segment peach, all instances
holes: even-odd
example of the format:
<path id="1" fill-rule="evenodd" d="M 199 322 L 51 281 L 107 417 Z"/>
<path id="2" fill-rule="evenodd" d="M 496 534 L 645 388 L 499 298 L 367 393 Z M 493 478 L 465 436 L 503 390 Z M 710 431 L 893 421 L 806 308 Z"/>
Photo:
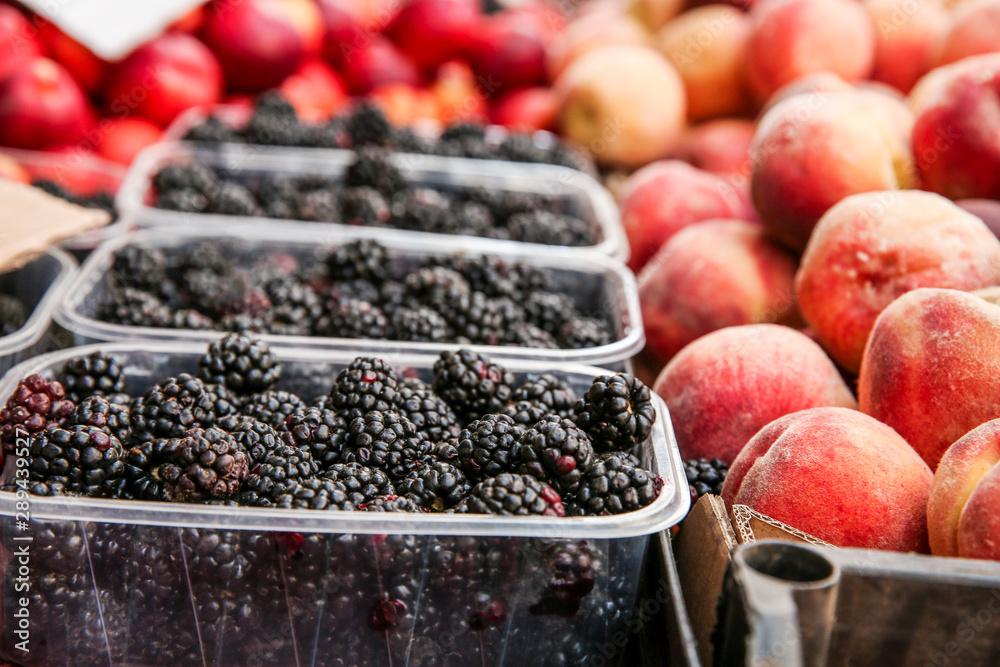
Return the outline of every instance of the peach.
<path id="1" fill-rule="evenodd" d="M 888 84 L 904 92 L 909 91 L 919 78 L 934 67 L 950 25 L 949 12 L 936 0 L 924 0 L 918 3 L 911 0 L 865 0 L 864 4 L 875 30 L 875 62 L 871 76 L 873 80 Z"/>
<path id="2" fill-rule="evenodd" d="M 932 471 L 903 438 L 891 428 L 860 412 L 838 407 L 817 407 L 784 416 L 763 427 L 746 445 L 731 466 L 721 493 L 728 507 L 740 503 L 837 546 L 926 553 L 928 546 L 926 507 L 933 479 Z"/>
<path id="3" fill-rule="evenodd" d="M 985 558 L 1000 560 L 1000 521 L 997 520 L 1000 495 L 1000 418 L 981 425 L 969 432 L 948 448 L 937 467 L 928 504 L 928 527 L 931 553 L 939 556 Z"/>
<path id="4" fill-rule="evenodd" d="M 831 72 L 823 71 L 809 73 L 797 78 L 782 86 L 769 96 L 757 116 L 762 117 L 780 102 L 797 95 L 804 94 L 813 94 L 815 99 L 824 100 L 828 93 L 847 92 L 853 92 L 857 90 L 855 85 L 846 81 L 838 75 Z"/>
<path id="5" fill-rule="evenodd" d="M 1000 199 L 1000 115 L 997 110 L 1000 93 L 1000 53 L 968 58 L 947 68 L 945 72 L 918 84 L 917 97 L 910 103 L 919 110 L 912 132 L 912 143 L 922 187 L 954 199 L 977 198 Z"/>
<path id="6" fill-rule="evenodd" d="M 747 67 L 750 84 L 759 101 L 763 101 L 784 84 L 810 72 L 830 71 L 850 82 L 867 78 L 874 64 L 875 44 L 874 30 L 863 8 L 853 0 L 765 0 L 754 4 L 750 12 L 752 22 L 747 51 Z"/>
<path id="7" fill-rule="evenodd" d="M 685 0 L 631 0 L 628 4 L 628 12 L 649 29 L 655 31 L 668 24 L 684 9 Z"/>
<path id="8" fill-rule="evenodd" d="M 992 232 L 1000 239 L 1000 201 L 989 199 L 962 199 L 955 202 L 961 208 L 981 219 Z"/>
<path id="9" fill-rule="evenodd" d="M 749 19 L 737 9 L 724 5 L 706 5 L 686 12 L 667 24 L 654 38 L 654 45 L 677 69 L 684 82 L 688 105 L 688 118 L 694 121 L 746 112 L 750 105 L 745 70 L 746 46 L 749 35 Z"/>
<path id="10" fill-rule="evenodd" d="M 678 160 L 665 160 L 652 163 L 632 174 L 622 185 L 619 198 L 623 223 L 629 239 L 631 252 L 629 264 L 634 271 L 640 269 L 674 233 L 695 222 L 716 218 L 729 218 L 746 219 L 749 213 L 743 200 L 734 188 L 720 177 L 698 169 Z"/>
<path id="11" fill-rule="evenodd" d="M 803 256 L 795 284 L 801 312 L 833 358 L 847 370 L 856 372 L 860 367 L 865 344 L 879 313 L 901 294 L 919 287 L 941 287 L 967 291 L 1000 284 L 1000 243 L 982 221 L 940 196 L 922 191 L 867 192 L 848 197 L 827 212 L 816 227 Z"/>
<path id="12" fill-rule="evenodd" d="M 943 41 L 938 64 L 949 64 L 974 55 L 1000 52 L 1000 41 L 997 37 L 1000 32 L 1000 0 L 974 0 L 962 3 L 954 12 L 954 22 Z"/>
<path id="13" fill-rule="evenodd" d="M 571 141 L 591 153 L 599 164 L 609 166 L 636 167 L 666 155 L 677 143 L 683 129 L 686 105 L 682 80 L 672 65 L 660 54 L 651 48 L 638 46 L 606 46 L 589 52 L 572 63 L 559 77 L 555 84 L 556 93 L 560 100 L 559 125 L 564 135 Z"/>
<path id="14" fill-rule="evenodd" d="M 700 169 L 718 174 L 737 176 L 748 179 L 751 171 L 750 154 L 749 150 L 756 128 L 752 121 L 738 118 L 722 118 L 708 121 L 692 128 L 686 134 L 675 156 Z"/>
<path id="15" fill-rule="evenodd" d="M 776 419 L 801 410 L 818 407 L 857 408 L 856 401 L 832 362 L 818 345 L 804 334 L 788 327 L 771 324 L 758 324 L 721 329 L 694 341 L 673 358 L 656 379 L 653 389 L 667 403 L 683 458 L 718 458 L 730 464 L 759 430 Z"/>
<path id="16" fill-rule="evenodd" d="M 573 62 L 583 55 L 595 49 L 612 45 L 646 45 L 649 40 L 649 33 L 634 17 L 622 13 L 618 8 L 609 7 L 596 9 L 573 20 L 559 36 L 555 39 L 546 56 L 547 69 L 551 77 L 555 78 Z"/>
<path id="17" fill-rule="evenodd" d="M 920 288 L 904 294 L 889 305 L 875 322 L 862 361 L 858 387 L 860 410 L 893 427 L 934 469 L 949 446 L 972 429 L 1000 416 L 1000 403 L 995 399 L 1000 393 L 1000 308 L 977 295 L 950 289 Z"/>
<path id="18" fill-rule="evenodd" d="M 691 225 L 671 237 L 645 266 L 637 279 L 648 351 L 665 362 L 688 344 L 706 334 L 725 327 L 765 322 L 788 322 L 797 320 L 792 288 L 796 265 L 795 258 L 767 239 L 759 223 L 736 220 L 714 220 Z"/>
<path id="19" fill-rule="evenodd" d="M 909 113 L 903 106 L 878 93 L 855 91 L 796 95 L 777 104 L 760 120 L 751 148 L 752 171 L 751 188 L 754 206 L 773 237 L 794 249 L 803 250 L 816 223 L 827 210 L 845 197 L 856 193 L 909 187 L 913 178 L 912 158 L 908 142 L 908 127 L 900 127 L 900 115 Z"/>

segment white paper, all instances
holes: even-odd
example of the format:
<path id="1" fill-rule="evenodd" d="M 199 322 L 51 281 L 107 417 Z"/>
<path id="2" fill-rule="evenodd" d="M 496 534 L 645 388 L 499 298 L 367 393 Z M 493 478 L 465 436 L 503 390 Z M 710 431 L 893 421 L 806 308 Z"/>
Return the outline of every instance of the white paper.
<path id="1" fill-rule="evenodd" d="M 55 24 L 62 30 L 105 60 L 115 61 L 121 59 L 137 47 L 161 33 L 167 26 L 197 6 L 204 4 L 205 0 L 21 0 L 23 4 Z"/>

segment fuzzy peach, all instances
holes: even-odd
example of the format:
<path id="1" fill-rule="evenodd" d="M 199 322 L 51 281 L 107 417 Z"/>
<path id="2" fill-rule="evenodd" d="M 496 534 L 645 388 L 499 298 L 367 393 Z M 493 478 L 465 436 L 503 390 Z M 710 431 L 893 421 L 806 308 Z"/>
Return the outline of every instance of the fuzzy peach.
<path id="1" fill-rule="evenodd" d="M 1000 284 L 1000 242 L 982 221 L 939 195 L 913 190 L 864 193 L 846 198 L 825 214 L 812 234 L 796 278 L 795 287 L 803 317 L 815 331 L 832 357 L 846 369 L 855 373 L 860 367 L 865 343 L 879 313 L 902 293 L 921 287 L 937 287 L 970 290 Z"/>
<path id="2" fill-rule="evenodd" d="M 1000 307 L 974 294 L 948 289 L 920 288 L 904 294 L 889 305 L 877 319 L 865 350 L 858 381 L 859 406 L 861 410 L 892 427 L 934 468 L 950 445 L 974 428 L 1000 416 L 1000 403 L 995 399 L 1000 393 Z"/>
<path id="3" fill-rule="evenodd" d="M 858 411 L 835 407 L 817 407 L 778 418 L 759 431 L 742 450 L 730 468 L 721 493 L 727 505 L 742 504 L 837 546 L 926 553 L 928 548 L 926 505 L 934 475 L 926 464 L 893 429 Z"/>
<path id="4" fill-rule="evenodd" d="M 755 124 L 750 120 L 738 118 L 722 118 L 704 122 L 690 129 L 685 135 L 675 156 L 698 168 L 715 174 L 737 176 L 748 180 L 751 172 L 750 155 L 749 149 L 756 129 Z"/>
<path id="5" fill-rule="evenodd" d="M 865 0 L 864 5 L 875 29 L 875 62 L 871 76 L 873 80 L 888 84 L 904 92 L 909 91 L 919 78 L 935 66 L 943 43 L 950 26 L 949 12 L 936 0 L 924 0 L 917 2 L 910 0 Z"/>
<path id="6" fill-rule="evenodd" d="M 787 327 L 771 324 L 759 324 L 721 329 L 694 341 L 673 358 L 658 376 L 653 388 L 664 400 L 669 408 L 680 450 L 684 458 L 716 458 L 731 463 L 751 438 L 762 428 L 774 420 L 797 411 L 815 407 L 833 407 L 856 408 L 856 401 L 834 365 L 819 346 L 802 333 Z"/>
<path id="7" fill-rule="evenodd" d="M 1000 41 L 997 36 L 1000 32 L 1000 0 L 972 0 L 963 3 L 955 9 L 953 22 L 942 44 L 938 64 L 949 64 L 974 55 L 1000 52 Z"/>
<path id="8" fill-rule="evenodd" d="M 989 199 L 962 199 L 955 202 L 962 209 L 980 218 L 995 235 L 1000 239 L 1000 201 Z"/>

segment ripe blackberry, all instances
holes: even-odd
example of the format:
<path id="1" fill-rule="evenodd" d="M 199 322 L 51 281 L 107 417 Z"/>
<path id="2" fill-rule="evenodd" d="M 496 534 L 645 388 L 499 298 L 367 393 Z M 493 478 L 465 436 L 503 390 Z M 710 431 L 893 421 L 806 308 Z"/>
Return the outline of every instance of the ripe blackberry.
<path id="1" fill-rule="evenodd" d="M 554 413 L 546 405 L 525 400 L 521 400 L 507 404 L 502 413 L 512 419 L 517 424 L 525 428 L 529 428 L 547 416 Z"/>
<path id="2" fill-rule="evenodd" d="M 57 381 L 49 380 L 35 373 L 20 381 L 8 399 L 3 409 L 0 409 L 0 442 L 3 446 L 3 451 L 8 453 L 19 438 L 24 438 L 42 432 L 50 423 L 58 424 L 75 410 L 73 402 L 67 399 L 63 386 Z"/>
<path id="3" fill-rule="evenodd" d="M 236 399 L 223 387 L 206 384 L 200 379 L 188 374 L 182 374 L 166 379 L 150 388 L 140 397 L 135 398 L 131 405 L 131 424 L 133 436 L 143 443 L 158 438 L 182 438 L 188 429 L 213 427 L 218 420 L 236 413 Z"/>
<path id="4" fill-rule="evenodd" d="M 250 397 L 242 411 L 243 414 L 278 429 L 284 426 L 289 416 L 296 411 L 307 407 L 304 401 L 298 396 L 290 392 L 279 390 L 270 390 Z"/>
<path id="5" fill-rule="evenodd" d="M 578 398 L 576 392 L 564 381 L 552 374 L 544 374 L 535 376 L 530 376 L 513 392 L 513 400 L 518 401 L 529 401 L 546 406 L 550 412 L 565 418 L 572 418 Z"/>
<path id="6" fill-rule="evenodd" d="M 414 342 L 448 342 L 452 336 L 446 320 L 438 312 L 423 306 L 419 306 L 415 308 L 398 308 L 392 315 L 390 326 L 394 340 Z"/>
<path id="7" fill-rule="evenodd" d="M 237 273 L 218 275 L 208 270 L 196 270 L 187 274 L 184 280 L 185 296 L 191 305 L 212 317 L 219 318 L 234 314 L 245 314 L 262 318 L 268 315 L 271 308 L 271 303 L 264 292 L 249 275 Z"/>
<path id="8" fill-rule="evenodd" d="M 320 477 L 315 477 L 305 480 L 290 488 L 288 492 L 277 497 L 273 506 L 288 509 L 341 510 L 348 511 L 356 509 L 349 499 L 348 493 L 342 484 Z"/>
<path id="9" fill-rule="evenodd" d="M 65 363 L 57 376 L 65 391 L 67 399 L 77 402 L 89 396 L 98 395 L 104 396 L 122 392 L 125 386 L 122 376 L 123 372 L 121 364 L 112 356 L 97 351 L 88 355 L 74 358 Z"/>
<path id="10" fill-rule="evenodd" d="M 477 202 L 463 201 L 453 202 L 451 204 L 455 220 L 455 233 L 460 234 L 487 237 L 496 227 L 496 223 L 487 206 Z"/>
<path id="11" fill-rule="evenodd" d="M 335 190 L 315 189 L 301 192 L 298 196 L 296 204 L 298 219 L 315 222 L 340 222 L 340 203 L 338 194 Z"/>
<path id="12" fill-rule="evenodd" d="M 350 420 L 372 411 L 400 410 L 402 405 L 402 397 L 399 392 L 398 379 L 391 366 L 381 359 L 370 357 L 358 357 L 337 374 L 330 392 L 331 406 L 346 419 Z"/>
<path id="13" fill-rule="evenodd" d="M 426 141 L 416 134 L 412 128 L 408 127 L 401 127 L 395 129 L 393 133 L 393 144 L 397 152 L 423 154 L 431 152 L 431 148 Z"/>
<path id="14" fill-rule="evenodd" d="M 465 510 L 469 513 L 479 514 L 564 516 L 565 513 L 560 496 L 556 490 L 547 484 L 527 475 L 504 473 L 481 482 L 472 489 L 465 503 Z"/>
<path id="15" fill-rule="evenodd" d="M 262 217 L 264 213 L 257 201 L 247 188 L 233 181 L 223 181 L 214 195 L 210 197 L 207 212 L 221 215 L 255 217 Z"/>
<path id="16" fill-rule="evenodd" d="M 297 447 L 279 443 L 261 459 L 252 464 L 249 473 L 241 486 L 237 499 L 240 504 L 261 507 L 275 506 L 279 497 L 294 492 L 294 487 L 319 475 L 319 467 L 308 451 Z"/>
<path id="17" fill-rule="evenodd" d="M 721 495 L 722 487 L 729 470 L 729 466 L 721 460 L 700 458 L 686 461 L 684 463 L 684 471 L 691 490 L 692 503 L 702 496 L 708 494 Z"/>
<path id="18" fill-rule="evenodd" d="M 529 294 L 524 302 L 525 315 L 528 322 L 537 326 L 554 336 L 558 335 L 563 326 L 577 314 L 576 307 L 573 301 L 567 295 L 552 292 L 538 291 Z"/>
<path id="19" fill-rule="evenodd" d="M 395 228 L 433 233 L 452 234 L 458 230 L 458 222 L 452 211 L 451 202 L 447 197 L 437 190 L 425 187 L 418 187 L 398 192 L 393 196 L 391 207 L 391 225 Z"/>
<path id="20" fill-rule="evenodd" d="M 278 432 L 270 425 L 249 417 L 237 416 L 233 425 L 226 423 L 226 429 L 238 446 L 248 454 L 251 473 L 256 464 L 264 462 L 271 453 L 281 447 L 286 446 Z"/>
<path id="21" fill-rule="evenodd" d="M 241 140 L 235 131 L 215 116 L 210 115 L 201 123 L 191 128 L 182 138 L 186 141 L 191 141 L 207 143 L 239 143 Z"/>
<path id="22" fill-rule="evenodd" d="M 393 163 L 388 153 L 382 149 L 372 146 L 366 146 L 357 150 L 355 160 L 345 171 L 344 184 L 348 187 L 359 187 L 363 186 L 372 187 L 386 197 L 390 197 L 396 192 L 405 187 L 406 183 L 404 176 Z"/>
<path id="23" fill-rule="evenodd" d="M 372 304 L 378 304 L 381 299 L 381 290 L 368 280 L 358 279 L 357 280 L 345 281 L 334 283 L 329 289 L 327 293 L 332 301 L 339 302 L 350 300 L 366 301 Z"/>
<path id="24" fill-rule="evenodd" d="M 512 397 L 514 380 L 513 374 L 483 355 L 467 350 L 461 350 L 452 352 L 442 352 L 433 369 L 434 375 L 433 385 L 435 392 L 451 406 L 460 420 L 467 423 L 483 415 L 499 413 Z"/>
<path id="25" fill-rule="evenodd" d="M 396 492 L 388 476 L 383 471 L 365 466 L 358 463 L 340 463 L 330 467 L 323 472 L 323 476 L 331 481 L 339 483 L 344 487 L 349 499 L 355 506 L 359 506 L 376 498 L 382 496 L 395 494 Z"/>
<path id="26" fill-rule="evenodd" d="M 561 347 L 571 349 L 578 349 L 596 347 L 610 344 L 613 340 L 613 335 L 609 330 L 606 322 L 600 319 L 585 317 L 574 317 L 563 325 L 556 337 Z"/>
<path id="27" fill-rule="evenodd" d="M 150 291 L 157 291 L 167 279 L 166 271 L 167 263 L 165 256 L 159 249 L 133 245 L 129 245 L 119 249 L 115 254 L 110 272 L 119 285 L 126 287 L 133 287 Z"/>
<path id="28" fill-rule="evenodd" d="M 345 189 L 339 200 L 340 208 L 339 212 L 342 223 L 347 225 L 384 227 L 388 225 L 391 217 L 391 208 L 385 196 L 374 188 L 366 186 L 359 186 Z"/>
<path id="29" fill-rule="evenodd" d="M 544 349 L 559 349 L 559 345 L 551 334 L 536 326 L 531 324 L 522 323 L 513 327 L 503 339 L 504 346 L 525 347 Z"/>
<path id="30" fill-rule="evenodd" d="M 433 444 L 419 437 L 415 425 L 396 411 L 371 411 L 351 421 L 348 439 L 348 447 L 343 460 L 348 463 L 356 462 L 385 472 L 393 481 L 403 479 L 413 470 L 427 463 L 430 459 Z"/>
<path id="31" fill-rule="evenodd" d="M 489 414 L 468 424 L 460 433 L 457 440 L 458 464 L 470 478 L 476 480 L 516 472 L 520 461 L 518 450 L 526 429 L 509 416 L 502 414 Z"/>
<path id="32" fill-rule="evenodd" d="M 157 439 L 134 447 L 125 454 L 125 496 L 137 499 L 191 501 L 233 497 L 249 473 L 249 457 L 227 432 L 215 427 L 189 429 L 182 437 Z"/>
<path id="33" fill-rule="evenodd" d="M 88 426 L 98 428 L 115 437 L 122 443 L 127 443 L 131 435 L 130 424 L 130 411 L 128 405 L 111 402 L 106 396 L 91 396 L 84 399 L 77 404 L 74 412 L 66 418 L 66 425 Z"/>
<path id="34" fill-rule="evenodd" d="M 396 488 L 399 495 L 407 497 L 420 507 L 434 511 L 443 511 L 457 506 L 468 494 L 471 488 L 464 473 L 453 465 L 445 462 L 432 462 L 410 472 L 406 478 L 398 483 Z"/>
<path id="35" fill-rule="evenodd" d="M 317 329 L 325 336 L 340 338 L 352 338 L 374 340 L 385 339 L 389 337 L 389 321 L 383 312 L 377 307 L 366 301 L 348 299 L 342 301 L 330 303 L 329 313 L 318 322 Z"/>
<path id="36" fill-rule="evenodd" d="M 559 492 L 568 497 L 578 489 L 585 474 L 592 468 L 595 458 L 593 446 L 587 434 L 568 419 L 561 418 L 551 414 L 527 430 L 522 439 L 522 446 L 519 451 L 522 464 L 519 472 L 531 475 L 541 480 L 552 480 Z"/>
<path id="37" fill-rule="evenodd" d="M 0 336 L 7 336 L 17 331 L 23 327 L 28 318 L 28 312 L 23 303 L 15 297 L 5 294 L 0 294 Z"/>
<path id="38" fill-rule="evenodd" d="M 503 160 L 514 162 L 531 163 L 548 163 L 548 150 L 537 145 L 530 134 L 511 134 L 499 145 L 498 152 Z"/>
<path id="39" fill-rule="evenodd" d="M 507 227 L 513 240 L 529 243 L 579 247 L 596 243 L 596 236 L 591 224 L 575 216 L 559 214 L 541 210 L 513 215 L 507 222 Z"/>
<path id="40" fill-rule="evenodd" d="M 453 410 L 424 382 L 415 378 L 408 378 L 399 383 L 399 392 L 401 400 L 400 412 L 416 425 L 418 436 L 435 443 L 457 436 L 461 430 Z"/>
<path id="41" fill-rule="evenodd" d="M 326 261 L 329 276 L 332 280 L 343 282 L 362 279 L 377 285 L 390 278 L 391 260 L 385 247 L 373 239 L 359 239 L 333 248 L 327 256 Z"/>
<path id="42" fill-rule="evenodd" d="M 441 142 L 447 143 L 452 141 L 469 139 L 481 141 L 485 142 L 486 128 L 482 123 L 466 122 L 452 123 L 442 131 L 438 139 Z"/>
<path id="43" fill-rule="evenodd" d="M 345 418 L 331 410 L 317 407 L 311 407 L 297 410 L 287 418 L 283 432 L 288 434 L 282 436 L 286 443 L 309 451 L 321 469 L 326 469 L 333 465 L 342 461 L 349 431 L 349 425 Z"/>
<path id="44" fill-rule="evenodd" d="M 443 259 L 442 265 L 457 271 L 467 282 L 471 290 L 480 292 L 489 297 L 513 297 L 518 296 L 518 282 L 519 276 L 514 266 L 500 258 L 480 255 L 469 256 L 457 254 Z"/>
<path id="45" fill-rule="evenodd" d="M 296 146 L 303 145 L 307 135 L 293 108 L 279 93 L 271 91 L 258 99 L 256 107 L 243 133 L 247 141 L 252 144 L 284 146 Z"/>
<path id="46" fill-rule="evenodd" d="M 367 501 L 358 507 L 358 510 L 372 512 L 390 512 L 417 513 L 425 511 L 410 498 L 393 494 L 379 496 Z"/>
<path id="47" fill-rule="evenodd" d="M 467 340 L 475 344 L 492 345 L 499 345 L 505 337 L 511 323 L 506 318 L 508 313 L 499 300 L 487 298 L 482 292 L 475 291 L 461 296 L 443 309 L 446 320 L 457 338 Z"/>
<path id="48" fill-rule="evenodd" d="M 239 396 L 268 391 L 281 376 L 281 367 L 266 342 L 240 333 L 232 333 L 211 343 L 206 353 L 198 360 L 198 374 L 205 382 L 225 386 Z"/>
<path id="49" fill-rule="evenodd" d="M 160 168 L 153 178 L 153 184 L 157 191 L 161 193 L 177 190 L 188 189 L 206 196 L 218 189 L 220 182 L 219 177 L 213 169 L 205 165 L 194 163 L 184 164 L 176 163 L 174 164 L 167 164 Z"/>
<path id="50" fill-rule="evenodd" d="M 596 451 L 628 451 L 643 443 L 649 436 L 656 418 L 656 412 L 651 400 L 650 389 L 641 381 L 625 372 L 611 376 L 605 375 L 596 378 L 584 396 L 575 407 L 577 425 L 588 433 Z"/>
<path id="51" fill-rule="evenodd" d="M 174 320 L 174 312 L 155 295 L 132 288 L 110 290 L 104 294 L 97 305 L 96 314 L 97 319 L 107 322 L 128 326 L 149 327 L 171 327 Z"/>
<path id="52" fill-rule="evenodd" d="M 209 199 L 193 188 L 183 188 L 169 191 L 162 191 L 158 194 L 154 204 L 156 208 L 184 213 L 203 213 L 209 208 Z"/>
<path id="53" fill-rule="evenodd" d="M 469 283 L 455 270 L 442 266 L 426 266 L 406 276 L 405 281 L 406 293 L 408 297 L 439 312 L 446 309 L 451 302 L 470 293 Z"/>
<path id="54" fill-rule="evenodd" d="M 663 484 L 662 479 L 622 458 L 608 457 L 597 461 L 586 475 L 574 498 L 576 506 L 589 515 L 619 514 L 636 510 L 651 504 L 658 496 Z"/>
<path id="55" fill-rule="evenodd" d="M 392 138 L 392 127 L 379 107 L 367 101 L 363 101 L 356 106 L 346 119 L 345 130 L 350 140 L 351 147 L 356 148 L 367 145 L 388 146 Z"/>
<path id="56" fill-rule="evenodd" d="M 29 480 L 43 482 L 51 480 L 62 482 L 66 492 L 95 497 L 114 494 L 114 490 L 124 471 L 122 460 L 123 450 L 121 442 L 114 436 L 101 429 L 91 426 L 72 426 L 67 428 L 53 427 L 33 436 L 29 445 L 30 463 Z"/>
<path id="57" fill-rule="evenodd" d="M 570 619 L 577 614 L 583 601 L 594 589 L 599 575 L 603 570 L 599 552 L 585 540 L 576 541 L 556 539 L 552 540 L 538 539 L 532 546 L 541 557 L 536 559 L 537 569 L 531 575 L 540 591 L 539 598 L 528 610 L 534 616 L 552 615 Z"/>
<path id="58" fill-rule="evenodd" d="M 185 246 L 171 261 L 172 269 L 179 278 L 183 278 L 192 271 L 207 270 L 218 275 L 224 275 L 233 271 L 235 267 L 222 250 L 216 245 L 207 241 Z"/>

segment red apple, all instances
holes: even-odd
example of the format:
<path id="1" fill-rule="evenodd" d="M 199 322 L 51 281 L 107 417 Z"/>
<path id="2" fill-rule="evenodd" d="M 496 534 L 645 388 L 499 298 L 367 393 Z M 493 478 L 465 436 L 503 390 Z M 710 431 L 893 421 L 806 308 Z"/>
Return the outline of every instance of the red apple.
<path id="1" fill-rule="evenodd" d="M 367 41 L 368 36 L 363 27 L 363 19 L 357 6 L 350 0 L 317 0 L 317 5 L 321 14 L 325 30 L 325 37 L 323 51 L 323 57 L 342 70 L 346 60 L 345 52 L 351 50 L 359 48 Z"/>
<path id="2" fill-rule="evenodd" d="M 426 70 L 432 70 L 446 61 L 463 55 L 480 22 L 481 10 L 478 0 L 413 0 L 403 7 L 384 31 L 410 59 Z"/>
<path id="3" fill-rule="evenodd" d="M 129 165 L 141 150 L 161 140 L 163 131 L 156 123 L 137 116 L 108 119 L 101 120 L 102 138 L 98 147 L 99 154 L 106 159 L 118 163 Z"/>
<path id="4" fill-rule="evenodd" d="M 552 89 L 545 87 L 532 87 L 515 91 L 500 98 L 493 107 L 490 116 L 492 122 L 512 130 L 524 132 L 533 132 L 539 130 L 553 130 L 558 112 L 559 101 Z"/>
<path id="5" fill-rule="evenodd" d="M 14 73 L 23 69 L 34 59 L 42 55 L 42 51 L 35 34 L 35 30 L 25 15 L 13 7 L 5 4 L 0 4 L 0 81 L 4 80 Z"/>
<path id="6" fill-rule="evenodd" d="M 24 148 L 37 148 L 66 145 L 84 141 L 94 127 L 94 112 L 84 92 L 63 67 L 54 61 L 43 58 L 36 58 L 0 84 L 0 144 Z"/>
<path id="7" fill-rule="evenodd" d="M 242 0 L 238 2 L 218 2 L 208 8 L 202 36 L 218 57 L 225 75 L 225 81 L 231 89 L 250 92 L 258 92 L 275 86 L 299 67 L 311 47 L 308 36 L 303 33 L 291 5 L 283 0 Z"/>
<path id="8" fill-rule="evenodd" d="M 167 33 L 140 47 L 115 68 L 106 92 L 106 103 L 111 112 L 120 117 L 135 113 L 166 127 L 179 113 L 193 107 L 207 107 L 219 102 L 222 92 L 222 72 L 214 55 L 200 40 L 184 33 Z"/>
<path id="9" fill-rule="evenodd" d="M 315 58 L 306 62 L 280 85 L 280 89 L 285 98 L 294 106 L 299 117 L 306 122 L 320 122 L 328 119 L 344 108 L 348 99 L 345 86 L 335 71 L 322 60 Z"/>
<path id="10" fill-rule="evenodd" d="M 191 34 L 195 34 L 200 30 L 203 25 L 205 16 L 205 10 L 204 6 L 199 6 L 192 9 L 171 24 L 168 29 L 172 31 L 183 32 Z"/>
<path id="11" fill-rule="evenodd" d="M 108 63 L 94 54 L 90 50 L 61 31 L 55 24 L 48 22 L 42 22 L 39 27 L 39 37 L 51 58 L 65 67 L 79 84 L 91 95 L 97 95 L 103 88 L 109 67 Z"/>
<path id="12" fill-rule="evenodd" d="M 487 18 L 482 23 L 477 36 L 471 48 L 470 58 L 484 89 L 492 96 L 507 94 L 517 88 L 541 85 L 547 83 L 546 49 L 550 34 L 541 15 L 525 11 L 507 10 Z"/>
<path id="13" fill-rule="evenodd" d="M 359 48 L 346 48 L 344 54 L 345 58 L 344 75 L 349 90 L 354 94 L 366 94 L 376 87 L 391 83 L 403 83 L 418 87 L 421 82 L 421 76 L 416 66 L 386 38 L 376 34 L 366 45 Z"/>

